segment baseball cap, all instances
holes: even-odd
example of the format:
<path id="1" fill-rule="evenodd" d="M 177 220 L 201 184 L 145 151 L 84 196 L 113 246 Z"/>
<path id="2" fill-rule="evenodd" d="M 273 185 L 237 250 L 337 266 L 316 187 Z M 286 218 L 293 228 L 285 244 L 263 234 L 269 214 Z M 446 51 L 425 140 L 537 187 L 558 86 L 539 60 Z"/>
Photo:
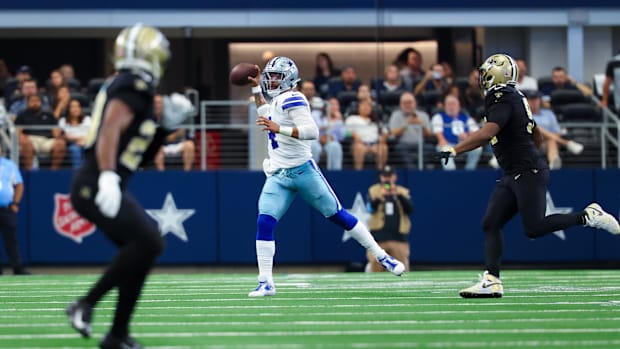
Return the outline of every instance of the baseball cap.
<path id="1" fill-rule="evenodd" d="M 535 90 L 522 90 L 523 94 L 528 98 L 540 98 L 542 95 L 539 91 Z"/>
<path id="2" fill-rule="evenodd" d="M 387 176 L 389 176 L 395 173 L 395 172 L 392 166 L 389 165 L 385 165 L 380 171 L 380 175 Z"/>
<path id="3" fill-rule="evenodd" d="M 30 67 L 26 65 L 22 65 L 17 69 L 17 73 L 32 73 L 32 71 Z"/>

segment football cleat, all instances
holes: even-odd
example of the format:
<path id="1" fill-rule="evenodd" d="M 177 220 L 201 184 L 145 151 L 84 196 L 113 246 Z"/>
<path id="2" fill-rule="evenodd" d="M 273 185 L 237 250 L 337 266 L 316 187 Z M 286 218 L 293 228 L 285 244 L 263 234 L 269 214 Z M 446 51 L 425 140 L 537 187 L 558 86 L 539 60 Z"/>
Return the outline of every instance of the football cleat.
<path id="1" fill-rule="evenodd" d="M 100 341 L 100 348 L 103 349 L 143 349 L 144 347 L 142 346 L 132 338 L 128 336 L 124 338 L 119 338 L 110 333 L 109 333 Z"/>
<path id="2" fill-rule="evenodd" d="M 388 254 L 387 254 L 382 258 L 377 258 L 377 260 L 386 270 L 391 272 L 392 273 L 397 276 L 401 276 L 404 272 L 405 271 L 405 267 L 403 263 L 397 260 Z"/>
<path id="3" fill-rule="evenodd" d="M 259 281 L 259 283 L 257 287 L 247 295 L 250 297 L 257 297 L 274 296 L 276 293 L 276 289 L 274 285 L 269 283 L 266 281 Z"/>
<path id="4" fill-rule="evenodd" d="M 82 300 L 78 300 L 70 304 L 66 309 L 66 313 L 68 317 L 70 323 L 73 328 L 80 333 L 83 337 L 88 338 L 91 336 L 91 324 L 93 310 L 92 307 Z"/>
<path id="5" fill-rule="evenodd" d="M 586 221 L 585 226 L 606 230 L 612 234 L 616 235 L 620 234 L 620 225 L 616 219 L 610 214 L 604 211 L 598 203 L 592 203 L 585 208 L 586 215 L 585 220 Z"/>
<path id="6" fill-rule="evenodd" d="M 499 278 L 492 275 L 485 271 L 480 277 L 480 281 L 474 285 L 468 288 L 464 289 L 459 292 L 460 296 L 464 298 L 499 298 L 503 296 L 503 286 L 501 281 Z"/>

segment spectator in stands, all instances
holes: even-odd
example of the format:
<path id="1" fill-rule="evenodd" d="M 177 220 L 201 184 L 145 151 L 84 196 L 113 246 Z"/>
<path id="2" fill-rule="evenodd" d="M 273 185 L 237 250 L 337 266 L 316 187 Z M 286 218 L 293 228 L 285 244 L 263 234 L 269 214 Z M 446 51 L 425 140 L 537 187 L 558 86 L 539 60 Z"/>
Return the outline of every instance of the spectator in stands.
<path id="1" fill-rule="evenodd" d="M 402 51 L 397 58 L 397 63 L 400 67 L 400 73 L 406 86 L 406 90 L 412 91 L 423 78 L 426 74 L 422 68 L 423 62 L 423 58 L 420 52 L 414 48 L 409 47 Z"/>
<path id="2" fill-rule="evenodd" d="M 380 246 L 389 254 L 404 264 L 405 271 L 409 271 L 410 250 L 409 235 L 411 228 L 411 222 L 409 216 L 413 211 L 413 205 L 410 194 L 409 189 L 396 183 L 398 178 L 392 166 L 386 165 L 379 171 L 379 182 L 372 185 L 368 190 L 368 202 L 367 206 L 371 214 L 368 227 L 371 233 Z M 376 261 L 372 254 L 367 254 L 369 266 L 367 270 L 371 272 L 379 272 L 385 269 Z"/>
<path id="3" fill-rule="evenodd" d="M 358 105 L 358 111 L 357 115 L 351 115 L 346 118 L 345 123 L 345 129 L 352 139 L 352 150 L 354 166 L 355 170 L 362 170 L 364 165 L 364 159 L 367 154 L 375 154 L 376 168 L 380 169 L 385 165 L 388 156 L 387 135 L 382 129 L 378 123 L 372 120 L 372 105 L 370 100 L 361 100 Z"/>
<path id="4" fill-rule="evenodd" d="M 51 169 L 58 169 L 62 163 L 65 156 L 66 148 L 66 144 L 62 136 L 62 132 L 58 127 L 44 130 L 36 129 L 26 129 L 18 126 L 57 126 L 57 122 L 52 113 L 43 109 L 41 97 L 37 94 L 32 94 L 27 97 L 27 108 L 19 113 L 15 121 L 17 128 L 19 139 L 20 153 L 24 163 L 24 167 L 28 170 L 33 170 L 33 160 L 35 155 L 44 154 L 49 154 L 51 157 Z"/>
<path id="5" fill-rule="evenodd" d="M 66 83 L 70 88 L 71 92 L 76 92 L 80 91 L 81 86 L 81 82 L 80 81 L 75 75 L 74 67 L 70 64 L 63 64 L 59 69 L 59 70 L 63 76 Z"/>
<path id="6" fill-rule="evenodd" d="M 449 86 L 454 84 L 455 80 L 454 71 L 450 63 L 446 62 L 441 62 L 444 72 L 444 79 L 447 83 Z"/>
<path id="7" fill-rule="evenodd" d="M 452 84 L 447 87 L 442 97 L 442 100 L 445 99 L 445 96 L 450 95 L 454 96 L 458 99 L 461 106 L 465 106 L 465 100 L 463 96 L 462 95 L 461 89 L 456 85 Z"/>
<path id="8" fill-rule="evenodd" d="M 437 147 L 438 151 L 443 151 L 457 144 L 479 129 L 478 125 L 473 118 L 462 112 L 459 100 L 455 96 L 449 95 L 444 98 L 445 111 L 440 112 L 434 115 L 431 120 L 432 130 L 436 137 L 438 142 Z M 472 170 L 476 168 L 482 153 L 482 147 L 477 148 L 468 152 L 465 168 L 467 170 Z M 445 170 L 453 170 L 457 168 L 453 158 L 450 158 L 446 164 L 443 160 L 442 165 Z"/>
<path id="9" fill-rule="evenodd" d="M 614 107 L 616 112 L 620 112 L 620 50 L 607 64 L 605 72 L 605 80 L 603 86 L 600 107 L 608 107 L 611 87 L 613 86 L 614 96 L 614 100 L 615 104 Z"/>
<path id="10" fill-rule="evenodd" d="M 323 52 L 317 53 L 315 64 L 315 75 L 313 81 L 314 85 L 318 92 L 318 94 L 321 98 L 326 99 L 329 95 L 329 81 L 331 78 L 339 76 L 340 72 L 334 68 L 333 62 L 331 58 L 328 53 Z"/>
<path id="11" fill-rule="evenodd" d="M 524 59 L 517 59 L 516 62 L 518 70 L 518 75 L 516 87 L 522 91 L 526 90 L 531 91 L 538 91 L 538 83 L 536 79 L 528 75 L 527 76 L 528 69 L 526 63 Z"/>
<path id="12" fill-rule="evenodd" d="M 389 123 L 390 135 L 396 138 L 396 143 L 395 148 L 399 155 L 404 165 L 408 168 L 413 168 L 417 166 L 414 161 L 417 157 L 419 146 L 422 145 L 423 149 L 423 157 L 425 157 L 434 151 L 434 146 L 425 142 L 425 137 L 432 137 L 433 135 L 430 129 L 430 123 L 428 114 L 421 110 L 417 109 L 417 101 L 411 92 L 406 92 L 401 95 L 400 100 L 399 109 L 394 111 L 390 116 Z"/>
<path id="13" fill-rule="evenodd" d="M 63 132 L 64 138 L 66 142 L 67 150 L 71 158 L 73 168 L 76 169 L 81 166 L 84 149 L 85 141 L 91 122 L 91 117 L 84 115 L 82 107 L 78 99 L 70 99 L 66 115 L 59 120 L 58 125 Z"/>
<path id="14" fill-rule="evenodd" d="M 343 118 L 340 110 L 340 106 L 337 98 L 333 97 L 329 99 L 329 110 L 328 115 L 322 115 L 317 119 L 318 114 L 313 114 L 319 130 L 319 139 L 312 141 L 312 155 L 316 163 L 319 163 L 321 154 L 325 152 L 327 160 L 326 167 L 329 170 L 341 170 L 343 162 L 343 151 L 341 143 L 345 136 L 345 131 Z"/>
<path id="15" fill-rule="evenodd" d="M 350 103 L 347 107 L 345 111 L 345 117 L 358 113 L 358 106 L 360 101 L 364 100 L 370 102 L 372 106 L 372 112 L 371 116 L 373 121 L 376 121 L 382 123 L 383 121 L 383 110 L 381 106 L 372 98 L 370 88 L 367 84 L 361 84 L 357 90 L 356 96 L 356 100 Z"/>
<path id="16" fill-rule="evenodd" d="M 465 102 L 465 107 L 468 111 L 471 116 L 478 122 L 482 119 L 482 115 L 480 115 L 479 109 L 484 106 L 484 91 L 480 86 L 479 79 L 480 73 L 478 68 L 473 68 L 469 75 L 469 84 L 465 90 L 465 94 L 464 98 Z"/>
<path id="17" fill-rule="evenodd" d="M 5 90 L 8 80 L 12 78 L 8 67 L 6 63 L 3 59 L 0 59 L 0 97 L 5 96 Z"/>
<path id="18" fill-rule="evenodd" d="M 53 106 L 55 103 L 55 99 L 57 95 L 59 89 L 63 86 L 67 86 L 66 82 L 63 75 L 61 74 L 59 70 L 54 70 L 50 73 L 50 77 L 47 83 L 47 98 Z"/>
<path id="19" fill-rule="evenodd" d="M 323 99 L 316 95 L 316 90 L 315 86 L 313 82 L 309 80 L 305 80 L 301 82 L 299 89 L 301 93 L 305 96 L 308 101 L 311 112 L 315 120 L 318 120 L 326 114 L 326 105 Z"/>
<path id="20" fill-rule="evenodd" d="M 15 97 L 20 95 L 22 87 L 23 82 L 27 80 L 32 80 L 32 69 L 28 66 L 25 65 L 18 68 L 15 75 L 15 83 L 11 84 L 12 85 L 6 87 L 5 94 L 4 96 L 7 100 L 6 104 L 9 108 L 11 99 Z"/>
<path id="21" fill-rule="evenodd" d="M 341 79 L 334 81 L 329 82 L 329 97 L 334 97 L 338 98 L 339 93 L 346 91 L 352 91 L 356 92 L 361 84 L 361 81 L 358 79 L 356 69 L 352 66 L 346 66 L 342 68 L 340 75 Z M 348 106 L 340 106 L 345 108 Z"/>
<path id="22" fill-rule="evenodd" d="M 56 91 L 56 93 L 53 97 L 52 109 L 54 117 L 58 120 L 63 117 L 67 115 L 70 99 L 71 101 L 71 94 L 68 86 L 64 85 L 59 87 Z"/>
<path id="23" fill-rule="evenodd" d="M 584 146 L 582 144 L 566 139 L 561 136 L 562 131 L 559 125 L 555 114 L 550 109 L 542 108 L 541 94 L 537 91 L 524 91 L 528 101 L 532 115 L 543 136 L 543 140 L 542 149 L 546 154 L 550 169 L 560 169 L 562 165 L 561 159 L 559 153 L 559 145 L 564 146 L 570 152 L 574 154 L 580 154 L 583 150 Z"/>
<path id="24" fill-rule="evenodd" d="M 30 96 L 38 94 L 37 82 L 33 79 L 28 79 L 23 81 L 21 85 L 21 97 L 13 102 L 10 106 L 10 114 L 16 115 L 27 108 L 27 100 Z M 40 97 L 42 104 L 42 108 L 48 110 L 49 106 L 46 99 L 44 97 Z"/>
<path id="25" fill-rule="evenodd" d="M 372 97 L 376 99 L 379 98 L 380 94 L 384 92 L 403 92 L 406 90 L 406 86 L 401 76 L 400 77 L 398 66 L 395 64 L 391 64 L 386 66 L 384 70 L 384 75 L 382 79 L 377 79 L 374 83 L 372 87 L 371 92 Z"/>
<path id="26" fill-rule="evenodd" d="M 165 171 L 165 157 L 182 155 L 183 167 L 184 171 L 191 171 L 192 170 L 195 158 L 195 145 L 193 141 L 187 137 L 187 130 L 183 128 L 180 128 L 166 136 L 164 143 L 160 148 L 154 159 L 154 162 L 157 170 L 161 171 Z M 163 97 L 157 93 L 154 98 L 153 110 L 157 119 L 161 120 L 163 109 Z"/>
<path id="27" fill-rule="evenodd" d="M 449 86 L 446 80 L 445 81 L 444 69 L 442 65 L 437 63 L 432 66 L 430 70 L 426 72 L 422 80 L 415 86 L 414 93 L 415 96 L 419 96 L 428 91 L 436 91 L 443 94 Z"/>
<path id="28" fill-rule="evenodd" d="M 579 90 L 584 96 L 588 97 L 592 95 L 592 90 L 587 86 L 578 82 L 568 75 L 565 69 L 562 67 L 557 66 L 552 69 L 552 83 L 541 86 L 542 98 L 545 107 L 550 107 L 550 104 L 548 102 L 553 91 L 560 89 L 568 89 Z"/>

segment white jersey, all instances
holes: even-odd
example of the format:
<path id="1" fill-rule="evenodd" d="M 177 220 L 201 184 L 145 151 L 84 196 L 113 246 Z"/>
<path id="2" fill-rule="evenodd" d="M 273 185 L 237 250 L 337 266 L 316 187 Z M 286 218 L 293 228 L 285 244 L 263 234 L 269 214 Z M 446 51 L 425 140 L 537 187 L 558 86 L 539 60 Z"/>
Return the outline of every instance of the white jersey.
<path id="1" fill-rule="evenodd" d="M 318 134 L 318 129 L 311 113 L 307 99 L 302 93 L 295 91 L 287 91 L 275 97 L 274 97 L 270 103 L 269 113 L 268 117 L 281 126 L 288 127 L 297 127 L 300 135 L 300 139 L 277 133 L 268 132 L 268 152 L 269 158 L 263 162 L 263 166 L 265 173 L 269 176 L 279 169 L 293 168 L 302 164 L 312 159 L 311 146 L 312 141 L 317 136 L 303 137 L 301 127 L 305 129 L 314 127 L 314 131 L 309 133 Z"/>

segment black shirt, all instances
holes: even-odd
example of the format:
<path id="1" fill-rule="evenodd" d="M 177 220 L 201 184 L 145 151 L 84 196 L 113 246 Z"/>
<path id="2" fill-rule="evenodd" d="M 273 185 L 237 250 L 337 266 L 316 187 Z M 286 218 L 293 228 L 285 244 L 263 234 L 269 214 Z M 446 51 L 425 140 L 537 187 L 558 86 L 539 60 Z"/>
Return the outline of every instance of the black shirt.
<path id="1" fill-rule="evenodd" d="M 486 121 L 498 124 L 500 128 L 499 133 L 491 139 L 491 144 L 500 166 L 506 174 L 514 174 L 533 169 L 548 168 L 536 146 L 532 137 L 533 130 L 536 126 L 526 98 L 514 85 L 498 85 L 487 92 L 485 99 L 485 107 Z"/>
<path id="2" fill-rule="evenodd" d="M 52 113 L 42 110 L 36 113 L 29 109 L 25 109 L 18 114 L 15 120 L 15 125 L 30 126 L 57 126 L 57 121 Z M 23 129 L 24 134 L 42 136 L 48 138 L 53 138 L 52 131 L 51 128 L 46 130 L 42 129 Z"/>

